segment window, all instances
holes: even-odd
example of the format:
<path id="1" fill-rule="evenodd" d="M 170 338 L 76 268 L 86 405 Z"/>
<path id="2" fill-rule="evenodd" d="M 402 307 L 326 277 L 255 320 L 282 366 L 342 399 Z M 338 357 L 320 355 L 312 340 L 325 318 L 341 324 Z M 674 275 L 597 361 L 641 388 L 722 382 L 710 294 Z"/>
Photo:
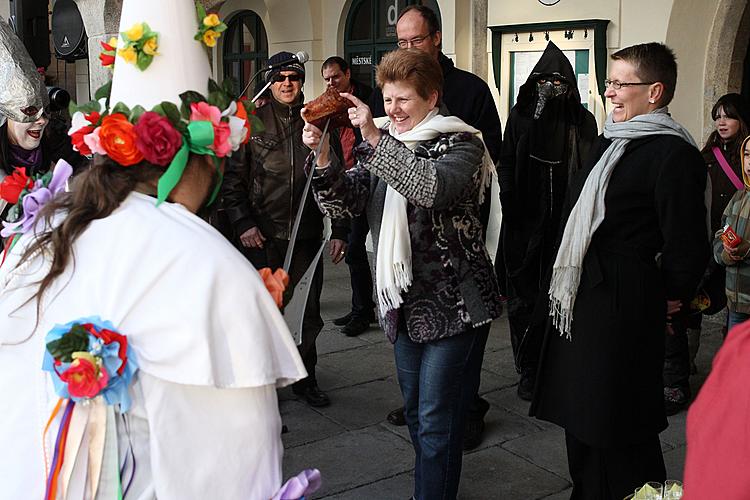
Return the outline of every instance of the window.
<path id="1" fill-rule="evenodd" d="M 257 70 L 261 68 L 268 59 L 268 44 L 266 32 L 261 19 L 254 11 L 243 11 L 234 15 L 229 22 L 223 47 L 223 61 L 224 77 L 232 77 L 235 81 L 237 94 L 243 90 Z M 248 93 L 252 96 L 254 89 L 250 89 Z"/>
<path id="2" fill-rule="evenodd" d="M 352 78 L 374 87 L 375 67 L 384 54 L 397 48 L 396 24 L 400 11 L 409 4 L 420 4 L 431 8 L 437 15 L 439 22 L 441 18 L 437 0 L 354 0 L 347 17 L 344 46 L 345 50 L 344 58 L 350 63 Z"/>

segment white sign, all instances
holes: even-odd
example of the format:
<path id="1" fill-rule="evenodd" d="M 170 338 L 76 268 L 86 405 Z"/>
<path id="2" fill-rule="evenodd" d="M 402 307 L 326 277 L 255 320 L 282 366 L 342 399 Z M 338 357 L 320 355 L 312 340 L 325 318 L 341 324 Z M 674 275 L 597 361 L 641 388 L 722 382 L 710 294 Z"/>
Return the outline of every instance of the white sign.
<path id="1" fill-rule="evenodd" d="M 370 56 L 355 56 L 352 58 L 351 65 L 359 66 L 362 65 L 372 65 L 372 57 Z"/>

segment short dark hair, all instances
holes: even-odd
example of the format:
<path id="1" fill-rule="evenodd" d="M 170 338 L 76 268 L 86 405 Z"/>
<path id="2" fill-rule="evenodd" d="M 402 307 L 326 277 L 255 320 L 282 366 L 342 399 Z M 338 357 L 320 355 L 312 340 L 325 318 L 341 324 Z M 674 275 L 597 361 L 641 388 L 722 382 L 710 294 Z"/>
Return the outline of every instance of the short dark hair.
<path id="1" fill-rule="evenodd" d="M 408 12 L 415 11 L 420 14 L 427 24 L 430 36 L 431 35 L 442 30 L 441 29 L 437 16 L 433 10 L 426 6 L 422 5 L 414 5 L 410 5 L 404 8 L 398 15 L 397 22 Z"/>
<path id="2" fill-rule="evenodd" d="M 674 96 L 677 78 L 677 65 L 674 52 L 664 44 L 656 42 L 635 45 L 621 49 L 611 55 L 611 60 L 622 60 L 631 64 L 635 69 L 636 74 L 644 81 L 659 82 L 663 84 L 664 90 L 660 105 L 665 106 L 671 102 Z"/>
<path id="3" fill-rule="evenodd" d="M 349 65 L 346 60 L 341 57 L 337 56 L 331 56 L 324 61 L 321 67 L 321 75 L 324 68 L 334 65 L 338 65 L 342 72 L 345 73 L 349 69 Z"/>
<path id="4" fill-rule="evenodd" d="M 381 91 L 385 83 L 391 83 L 402 82 L 411 85 L 423 99 L 428 99 L 433 91 L 438 92 L 438 105 L 441 101 L 442 97 L 443 75 L 441 67 L 435 58 L 417 48 L 410 48 L 392 51 L 384 55 L 376 69 L 376 82 Z"/>

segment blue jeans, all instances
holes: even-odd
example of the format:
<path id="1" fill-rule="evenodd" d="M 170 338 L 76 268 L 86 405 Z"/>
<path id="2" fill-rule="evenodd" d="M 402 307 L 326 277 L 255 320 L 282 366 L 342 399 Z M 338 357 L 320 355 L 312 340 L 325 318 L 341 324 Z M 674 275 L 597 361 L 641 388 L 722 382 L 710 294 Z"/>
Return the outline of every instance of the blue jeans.
<path id="1" fill-rule="evenodd" d="M 399 383 L 404 400 L 406 420 L 415 452 L 415 478 L 414 499 L 419 500 L 452 500 L 456 498 L 459 484 L 462 462 L 462 445 L 467 408 L 477 393 L 484 349 L 489 331 L 490 324 L 457 335 L 426 343 L 415 343 L 408 336 L 402 323 L 394 348 Z"/>
<path id="2" fill-rule="evenodd" d="M 750 314 L 732 311 L 728 309 L 727 322 L 727 330 L 729 331 L 735 326 L 749 319 L 750 319 Z"/>

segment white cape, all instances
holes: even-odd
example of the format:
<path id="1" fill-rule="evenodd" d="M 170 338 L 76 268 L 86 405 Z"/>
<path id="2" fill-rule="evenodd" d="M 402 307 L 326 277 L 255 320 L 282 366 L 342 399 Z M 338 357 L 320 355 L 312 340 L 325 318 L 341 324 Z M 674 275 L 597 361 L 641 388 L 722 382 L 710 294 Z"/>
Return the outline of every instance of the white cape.
<path id="1" fill-rule="evenodd" d="M 45 293 L 41 318 L 36 331 L 36 301 L 27 302 L 36 289 L 32 285 L 47 273 L 49 263 L 39 257 L 16 269 L 16 264 L 30 238 L 21 239 L 0 270 L 0 392 L 6 402 L 0 420 L 0 478 L 0 499 L 43 497 L 46 453 L 49 460 L 54 433 L 42 444 L 42 430 L 57 399 L 47 374 L 41 370 L 45 335 L 53 325 L 95 315 L 112 322 L 129 340 L 141 370 L 131 391 L 134 400 L 131 421 L 134 444 L 141 442 L 136 483 L 126 498 L 269 498 L 281 484 L 281 457 L 280 422 L 274 388 L 307 376 L 284 320 L 255 270 L 215 229 L 177 203 L 155 207 L 155 199 L 133 192 L 111 216 L 91 223 L 74 245 L 75 262 Z"/>

